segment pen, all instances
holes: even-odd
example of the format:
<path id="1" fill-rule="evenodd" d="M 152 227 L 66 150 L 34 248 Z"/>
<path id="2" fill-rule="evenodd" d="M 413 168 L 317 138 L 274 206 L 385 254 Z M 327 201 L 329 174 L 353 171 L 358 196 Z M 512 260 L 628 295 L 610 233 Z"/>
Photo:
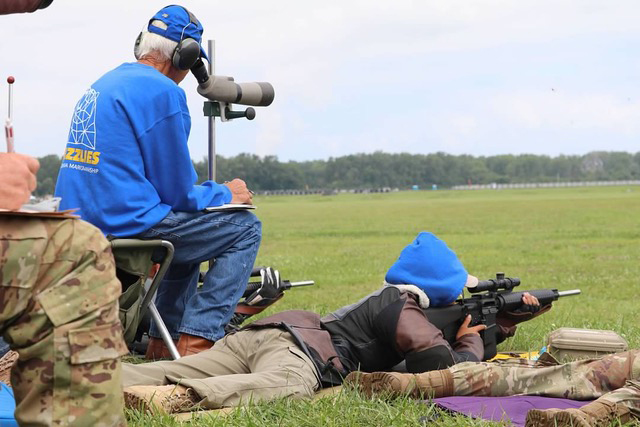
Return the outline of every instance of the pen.
<path id="1" fill-rule="evenodd" d="M 14 137 L 12 123 L 12 99 L 13 101 L 12 92 L 12 86 L 15 80 L 14 76 L 10 76 L 6 79 L 9 85 L 8 110 L 8 117 L 5 123 L 5 130 L 7 150 L 8 153 L 14 152 Z"/>
<path id="2" fill-rule="evenodd" d="M 252 196 L 255 195 L 254 191 L 250 190 L 248 190 L 249 192 Z M 225 182 L 222 184 L 226 184 L 230 182 L 228 181 L 224 181 Z"/>

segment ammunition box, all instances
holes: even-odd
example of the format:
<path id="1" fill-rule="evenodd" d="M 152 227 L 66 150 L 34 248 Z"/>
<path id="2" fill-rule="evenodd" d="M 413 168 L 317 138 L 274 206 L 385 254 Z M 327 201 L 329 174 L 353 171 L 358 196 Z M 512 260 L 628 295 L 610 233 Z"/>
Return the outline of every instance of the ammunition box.
<path id="1" fill-rule="evenodd" d="M 598 357 L 607 354 L 625 351 L 628 349 L 628 342 L 614 331 L 606 330 L 583 329 L 567 328 L 560 328 L 550 333 L 547 342 L 547 351 L 561 363 L 569 362 L 573 360 Z"/>

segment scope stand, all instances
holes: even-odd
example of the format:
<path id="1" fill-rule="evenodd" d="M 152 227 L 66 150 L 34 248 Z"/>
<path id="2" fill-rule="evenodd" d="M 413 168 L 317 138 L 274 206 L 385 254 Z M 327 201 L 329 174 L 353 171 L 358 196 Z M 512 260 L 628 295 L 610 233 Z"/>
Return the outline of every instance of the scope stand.
<path id="1" fill-rule="evenodd" d="M 216 161 L 215 139 L 215 117 L 220 117 L 221 122 L 225 122 L 231 120 L 239 118 L 245 118 L 252 121 L 255 117 L 255 108 L 249 107 L 243 111 L 234 111 L 231 104 L 225 102 L 215 101 L 205 101 L 203 107 L 204 116 L 208 117 L 209 126 L 208 133 L 209 144 L 208 155 L 208 179 L 212 181 L 216 181 L 216 169 L 215 165 Z M 208 40 L 209 72 L 210 76 L 214 74 L 215 53 L 215 40 Z M 215 262 L 215 258 L 208 261 L 210 269 Z"/>

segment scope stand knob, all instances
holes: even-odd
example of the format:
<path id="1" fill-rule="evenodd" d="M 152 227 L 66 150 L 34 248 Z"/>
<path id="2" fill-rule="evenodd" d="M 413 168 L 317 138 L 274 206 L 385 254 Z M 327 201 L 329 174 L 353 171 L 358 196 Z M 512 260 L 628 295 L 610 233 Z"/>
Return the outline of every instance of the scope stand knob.
<path id="1" fill-rule="evenodd" d="M 224 122 L 239 118 L 245 118 L 252 121 L 256 116 L 255 109 L 251 107 L 246 108 L 245 110 L 237 111 L 232 110 L 232 104 L 216 101 L 205 101 L 203 109 L 204 116 L 209 116 L 220 117 L 221 121 Z"/>
<path id="2" fill-rule="evenodd" d="M 230 120 L 238 118 L 245 118 L 252 121 L 255 117 L 255 108 L 249 107 L 243 111 L 233 111 L 230 106 L 227 106 L 223 109 L 226 120 Z M 226 121 L 225 120 L 221 118 L 222 121 Z"/>

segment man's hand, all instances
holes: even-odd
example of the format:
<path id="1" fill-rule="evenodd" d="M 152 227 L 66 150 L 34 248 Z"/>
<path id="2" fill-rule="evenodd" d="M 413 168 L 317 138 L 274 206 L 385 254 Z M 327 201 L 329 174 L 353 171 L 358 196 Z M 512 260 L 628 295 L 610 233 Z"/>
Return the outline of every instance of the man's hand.
<path id="1" fill-rule="evenodd" d="M 463 321 L 456 335 L 456 340 L 459 340 L 463 335 L 470 334 L 474 334 L 479 335 L 479 332 L 486 329 L 486 325 L 481 324 L 471 327 L 469 325 L 472 319 L 471 315 L 467 315 Z"/>
<path id="2" fill-rule="evenodd" d="M 550 310 L 552 306 L 551 302 L 543 307 L 540 304 L 539 300 L 528 292 L 523 292 L 521 302 L 523 304 L 516 309 L 508 312 L 502 312 L 498 313 L 497 320 L 501 327 L 506 328 L 511 328 L 520 323 L 534 318 Z"/>
<path id="3" fill-rule="evenodd" d="M 524 292 L 522 296 L 522 301 L 523 305 L 516 311 L 520 312 L 524 312 L 537 313 L 540 309 L 540 303 L 538 299 L 534 296 L 527 292 Z"/>
<path id="4" fill-rule="evenodd" d="M 232 194 L 231 204 L 252 204 L 252 194 L 248 188 L 243 180 L 236 178 L 229 182 L 224 183 L 230 190 Z"/>
<path id="5" fill-rule="evenodd" d="M 0 153 L 0 208 L 12 210 L 16 210 L 29 200 L 31 193 L 36 187 L 37 182 L 36 173 L 40 166 L 37 159 L 25 155 L 14 153 Z"/>

